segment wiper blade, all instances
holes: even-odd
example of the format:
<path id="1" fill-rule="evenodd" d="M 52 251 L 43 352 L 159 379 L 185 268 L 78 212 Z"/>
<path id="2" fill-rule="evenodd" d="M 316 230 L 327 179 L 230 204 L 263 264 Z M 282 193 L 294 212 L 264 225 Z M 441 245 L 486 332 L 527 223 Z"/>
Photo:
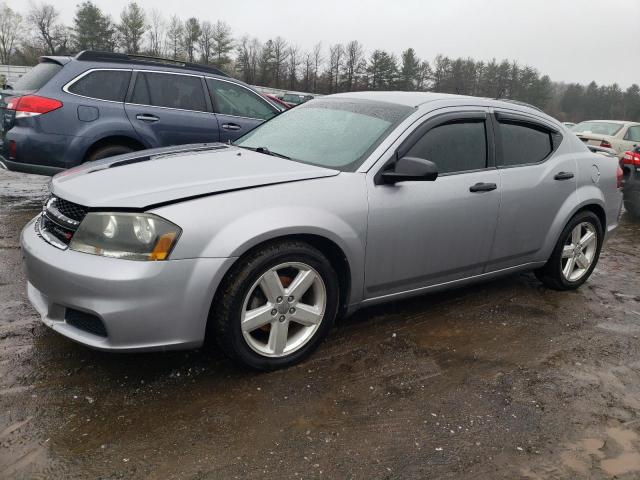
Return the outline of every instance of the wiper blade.
<path id="1" fill-rule="evenodd" d="M 244 148 L 250 150 L 260 153 L 285 159 L 290 160 L 291 160 L 291 158 L 283 154 L 278 153 L 270 150 L 266 147 L 258 147 L 252 148 L 254 147 L 239 146 L 240 148 Z"/>

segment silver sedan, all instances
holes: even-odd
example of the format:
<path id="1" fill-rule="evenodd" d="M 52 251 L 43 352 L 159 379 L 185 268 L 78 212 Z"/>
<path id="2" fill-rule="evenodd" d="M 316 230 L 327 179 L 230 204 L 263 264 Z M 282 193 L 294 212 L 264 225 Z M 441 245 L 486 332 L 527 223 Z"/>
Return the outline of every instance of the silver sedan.
<path id="1" fill-rule="evenodd" d="M 209 335 L 229 356 L 250 367 L 267 370 L 289 366 L 309 356 L 329 332 L 336 316 L 348 314 L 363 306 L 407 297 L 524 270 L 533 270 L 544 284 L 558 290 L 576 289 L 591 275 L 606 237 L 616 228 L 622 202 L 616 161 L 593 153 L 560 123 L 532 107 L 511 102 L 434 94 L 369 92 L 337 95 L 315 99 L 270 120 L 232 144 L 193 145 L 138 152 L 82 165 L 54 177 L 44 212 L 25 226 L 22 236 L 30 299 L 47 326 L 74 340 L 100 350 L 131 351 L 200 347 Z"/>

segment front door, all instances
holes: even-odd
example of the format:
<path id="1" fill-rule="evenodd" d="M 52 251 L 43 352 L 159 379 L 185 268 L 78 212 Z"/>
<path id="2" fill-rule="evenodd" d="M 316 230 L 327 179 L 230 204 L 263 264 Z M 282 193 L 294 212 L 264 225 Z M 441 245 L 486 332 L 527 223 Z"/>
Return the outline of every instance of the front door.
<path id="1" fill-rule="evenodd" d="M 448 113 L 428 120 L 416 129 L 399 149 L 398 155 L 423 158 L 433 162 L 438 166 L 439 176 L 434 182 L 424 181 L 401 182 L 394 185 L 377 185 L 373 179 L 369 183 L 369 214 L 365 274 L 365 298 L 372 298 L 426 287 L 475 275 L 482 273 L 489 257 L 496 227 L 500 200 L 500 176 L 494 165 L 493 138 L 487 112 L 481 111 Z"/>
<path id="2" fill-rule="evenodd" d="M 220 142 L 233 141 L 251 130 L 263 122 L 277 115 L 279 111 L 263 98 L 253 91 L 237 83 L 220 79 L 207 78 L 206 82 L 212 97 L 214 107 L 220 128 Z"/>

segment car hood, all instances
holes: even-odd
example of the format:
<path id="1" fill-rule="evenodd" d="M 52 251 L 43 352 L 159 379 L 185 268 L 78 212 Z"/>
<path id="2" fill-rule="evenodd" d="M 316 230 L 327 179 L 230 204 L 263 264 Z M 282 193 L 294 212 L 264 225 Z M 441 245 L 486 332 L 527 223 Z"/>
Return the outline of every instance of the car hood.
<path id="1" fill-rule="evenodd" d="M 87 163 L 58 174 L 52 179 L 51 190 L 53 194 L 69 201 L 90 207 L 111 208 L 133 208 L 140 209 L 202 196 L 281 183 L 305 180 L 338 175 L 339 171 L 305 164 L 223 144 L 201 144 L 140 151 Z"/>

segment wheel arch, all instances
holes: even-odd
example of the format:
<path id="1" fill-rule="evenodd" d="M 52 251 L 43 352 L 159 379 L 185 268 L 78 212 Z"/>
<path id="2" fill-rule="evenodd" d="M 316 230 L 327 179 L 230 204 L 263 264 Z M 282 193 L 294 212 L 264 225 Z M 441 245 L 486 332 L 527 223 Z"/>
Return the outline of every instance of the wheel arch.
<path id="1" fill-rule="evenodd" d="M 95 141 L 87 148 L 83 157 L 83 161 L 85 161 L 97 150 L 106 146 L 113 145 L 123 145 L 131 148 L 136 151 L 145 149 L 146 147 L 138 140 L 130 136 L 124 135 L 109 135 Z"/>
<path id="2" fill-rule="evenodd" d="M 217 288 L 213 296 L 213 306 L 225 282 L 237 263 L 251 253 L 269 244 L 285 242 L 286 241 L 300 241 L 308 244 L 315 248 L 325 255 L 338 276 L 340 300 L 338 315 L 342 315 L 346 313 L 348 308 L 352 285 L 352 268 L 348 258 L 343 249 L 335 242 L 327 237 L 314 233 L 292 233 L 277 236 L 252 244 L 236 257 L 236 260 L 229 266 Z"/>

